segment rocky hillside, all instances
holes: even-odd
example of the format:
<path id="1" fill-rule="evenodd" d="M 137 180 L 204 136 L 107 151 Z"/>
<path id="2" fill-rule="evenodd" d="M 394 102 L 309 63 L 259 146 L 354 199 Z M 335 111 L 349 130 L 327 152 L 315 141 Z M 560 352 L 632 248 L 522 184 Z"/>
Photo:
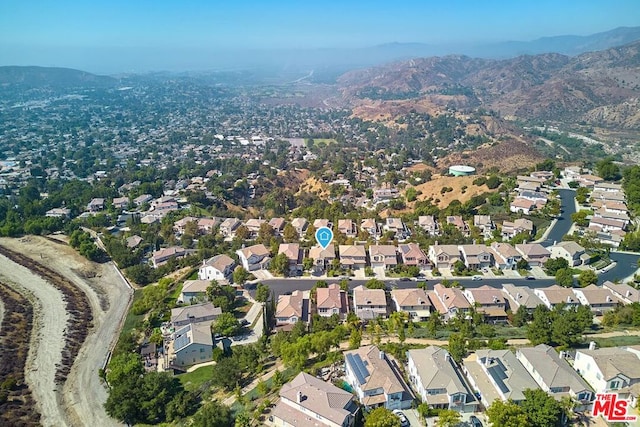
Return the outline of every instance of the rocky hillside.
<path id="1" fill-rule="evenodd" d="M 640 116 L 636 107 L 640 96 L 640 41 L 623 46 L 573 57 L 557 54 L 528 55 L 505 60 L 493 60 L 454 56 L 423 58 L 347 73 L 340 77 L 339 84 L 343 98 L 353 106 L 359 108 L 373 102 L 395 102 L 408 100 L 438 104 L 439 97 L 455 97 L 455 107 L 481 107 L 496 111 L 503 117 L 510 118 L 584 122 L 598 127 L 640 129 Z"/>
<path id="2" fill-rule="evenodd" d="M 97 75 L 78 70 L 66 68 L 27 66 L 0 66 L 0 88 L 40 88 L 44 87 L 57 89 L 77 87 L 104 87 L 115 86 L 118 80 L 111 77 Z"/>

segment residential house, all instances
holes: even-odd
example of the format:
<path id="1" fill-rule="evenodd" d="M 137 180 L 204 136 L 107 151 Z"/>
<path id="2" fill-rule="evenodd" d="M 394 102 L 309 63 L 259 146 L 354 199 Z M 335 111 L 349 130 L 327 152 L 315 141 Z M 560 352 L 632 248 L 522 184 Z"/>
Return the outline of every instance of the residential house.
<path id="1" fill-rule="evenodd" d="M 383 406 L 390 410 L 411 408 L 413 397 L 394 363 L 389 360 L 388 356 L 376 346 L 365 346 L 355 350 L 344 352 L 345 362 L 345 380 L 351 387 L 362 405 L 368 409 Z"/>
<path id="2" fill-rule="evenodd" d="M 71 210 L 67 208 L 54 208 L 49 210 L 48 210 L 45 215 L 47 217 L 68 218 L 70 218 L 71 214 Z"/>
<path id="3" fill-rule="evenodd" d="M 311 427 L 315 426 L 322 427 L 352 427 L 359 408 L 353 399 L 353 394 L 306 373 L 302 371 L 292 380 L 282 386 L 279 393 L 280 399 L 271 413 L 273 420 L 270 424 L 277 427 L 306 426 Z"/>
<path id="4" fill-rule="evenodd" d="M 212 233 L 219 224 L 219 220 L 216 218 L 198 218 L 197 223 L 199 233 L 203 234 L 207 234 Z"/>
<path id="5" fill-rule="evenodd" d="M 493 242 L 489 249 L 493 256 L 493 263 L 495 267 L 501 270 L 511 270 L 516 269 L 519 261 L 522 260 L 522 254 L 515 249 L 511 244 L 507 243 Z"/>
<path id="6" fill-rule="evenodd" d="M 478 228 L 483 235 L 485 239 L 491 239 L 493 236 L 493 230 L 495 229 L 495 225 L 492 220 L 490 215 L 474 215 L 474 226 Z"/>
<path id="7" fill-rule="evenodd" d="M 602 181 L 595 183 L 594 182 L 594 186 L 593 190 L 595 191 L 610 192 L 614 192 L 619 193 L 623 192 L 623 189 L 621 184 L 610 183 Z"/>
<path id="8" fill-rule="evenodd" d="M 400 244 L 398 247 L 398 252 L 400 253 L 402 260 L 402 264 L 410 266 L 416 266 L 422 269 L 426 268 L 430 265 L 428 256 L 424 252 L 417 243 L 409 243 L 407 244 Z"/>
<path id="9" fill-rule="evenodd" d="M 543 266 L 546 261 L 550 258 L 551 254 L 548 250 L 538 243 L 531 243 L 529 244 L 516 244 L 515 246 L 516 250 L 520 253 L 527 262 L 530 267 Z"/>
<path id="10" fill-rule="evenodd" d="M 630 218 L 627 212 L 614 211 L 606 209 L 607 208 L 603 207 L 602 208 L 595 210 L 592 217 L 599 218 L 621 221 L 624 223 L 625 228 L 630 224 Z"/>
<path id="11" fill-rule="evenodd" d="M 534 225 L 532 221 L 524 218 L 519 218 L 512 222 L 510 221 L 504 221 L 502 227 L 501 234 L 504 239 L 508 240 L 514 237 L 518 234 L 523 233 L 528 233 L 528 235 L 532 235 L 534 230 Z"/>
<path id="12" fill-rule="evenodd" d="M 478 270 L 487 267 L 491 267 L 492 263 L 492 256 L 486 245 L 460 245 L 458 248 L 463 257 L 463 261 L 466 267 L 471 270 Z"/>
<path id="13" fill-rule="evenodd" d="M 149 194 L 144 194 L 137 197 L 133 200 L 134 204 L 139 207 L 146 203 L 148 203 L 152 201 L 153 200 L 153 196 Z"/>
<path id="14" fill-rule="evenodd" d="M 235 266 L 235 261 L 230 257 L 224 254 L 220 254 L 203 261 L 203 265 L 199 268 L 198 275 L 199 279 L 209 281 L 214 280 L 222 282 L 228 281 L 232 274 Z"/>
<path id="15" fill-rule="evenodd" d="M 625 230 L 626 226 L 625 221 L 617 219 L 613 219 L 598 217 L 595 216 L 590 219 L 589 228 L 597 232 L 620 232 Z"/>
<path id="16" fill-rule="evenodd" d="M 391 200 L 399 196 L 399 191 L 395 188 L 381 188 L 377 189 L 374 189 L 373 194 L 373 198 L 374 202 L 378 202 Z"/>
<path id="17" fill-rule="evenodd" d="M 348 312 L 348 304 L 346 292 L 344 292 L 338 284 L 334 283 L 325 288 L 316 288 L 316 306 L 318 315 L 324 317 L 329 317 L 335 314 L 339 315 L 341 319 L 345 318 Z"/>
<path id="18" fill-rule="evenodd" d="M 411 233 L 402 220 L 399 218 L 388 217 L 390 218 L 386 218 L 386 221 L 383 227 L 384 230 L 393 232 L 396 240 L 402 241 L 409 237 Z"/>
<path id="19" fill-rule="evenodd" d="M 466 314 L 470 310 L 471 305 L 464 295 L 463 291 L 458 288 L 447 288 L 439 283 L 434 286 L 433 291 L 429 291 L 428 295 L 436 311 L 438 311 L 444 318 L 446 322 L 460 313 Z"/>
<path id="20" fill-rule="evenodd" d="M 413 349 L 407 351 L 408 378 L 424 403 L 428 404 L 430 409 L 448 409 L 463 413 L 471 413 L 478 410 L 478 402 L 466 381 L 462 372 L 446 349 L 434 345 L 423 349 Z"/>
<path id="21" fill-rule="evenodd" d="M 547 203 L 547 196 L 544 192 L 525 190 L 520 192 L 518 198 L 520 198 L 532 201 L 537 203 L 539 202 L 543 204 Z"/>
<path id="22" fill-rule="evenodd" d="M 126 246 L 129 248 L 133 249 L 137 247 L 143 242 L 143 238 L 137 235 L 129 236 L 126 240 Z"/>
<path id="23" fill-rule="evenodd" d="M 380 317 L 386 318 L 388 313 L 386 295 L 385 290 L 381 289 L 368 289 L 361 285 L 353 289 L 353 300 L 354 312 L 361 320 L 371 320 Z"/>
<path id="24" fill-rule="evenodd" d="M 565 169 L 561 171 L 562 176 L 572 181 L 576 181 L 581 174 L 582 174 L 582 170 L 581 167 L 577 166 L 569 166 L 564 168 Z"/>
<path id="25" fill-rule="evenodd" d="M 348 238 L 353 238 L 357 236 L 357 229 L 356 225 L 354 221 L 350 219 L 338 219 L 338 232 L 344 234 Z"/>
<path id="26" fill-rule="evenodd" d="M 326 248 L 322 248 L 321 246 L 317 245 L 310 248 L 309 253 L 309 258 L 313 260 L 314 272 L 321 273 L 325 271 L 332 263 L 336 258 L 335 247 L 333 244 L 329 244 Z"/>
<path id="27" fill-rule="evenodd" d="M 533 201 L 525 198 L 517 197 L 510 204 L 510 211 L 514 213 L 521 213 L 525 215 L 529 215 L 532 211 L 536 209 L 538 202 Z"/>
<path id="28" fill-rule="evenodd" d="M 508 304 L 512 312 L 516 312 L 520 306 L 524 306 L 530 313 L 539 305 L 544 305 L 543 301 L 537 296 L 533 289 L 525 286 L 516 286 L 512 284 L 503 284 L 502 292 L 508 297 Z"/>
<path id="29" fill-rule="evenodd" d="M 187 216 L 187 217 L 182 218 L 174 222 L 173 227 L 174 231 L 178 234 L 181 235 L 185 233 L 185 231 L 187 224 L 192 223 L 193 223 L 197 225 L 197 220 L 199 219 L 191 216 Z"/>
<path id="30" fill-rule="evenodd" d="M 407 312 L 411 321 L 423 321 L 427 320 L 431 313 L 433 306 L 424 289 L 415 288 L 413 289 L 393 289 L 391 292 L 391 298 L 394 304 L 396 312 Z"/>
<path id="31" fill-rule="evenodd" d="M 278 254 L 285 254 L 288 260 L 289 264 L 289 275 L 293 276 L 301 274 L 303 269 L 302 262 L 303 256 L 303 252 L 300 247 L 299 243 L 283 243 L 279 245 Z"/>
<path id="32" fill-rule="evenodd" d="M 556 285 L 548 287 L 535 289 L 534 292 L 548 309 L 553 309 L 556 305 L 565 304 L 567 308 L 580 305 L 580 302 L 577 297 L 573 292 L 572 289 L 563 287 Z"/>
<path id="33" fill-rule="evenodd" d="M 561 241 L 548 248 L 552 259 L 556 259 L 561 258 L 565 259 L 570 267 L 583 265 L 584 264 L 588 264 L 590 259 L 589 255 L 585 253 L 585 249 L 580 245 L 573 241 Z"/>
<path id="34" fill-rule="evenodd" d="M 523 391 L 529 389 L 534 390 L 540 388 L 513 352 L 509 350 L 476 350 L 475 359 L 464 361 L 464 369 L 473 387 L 480 392 L 480 398 L 485 408 L 489 407 L 495 400 L 512 401 L 519 404 L 525 400 Z"/>
<path id="35" fill-rule="evenodd" d="M 520 348 L 516 351 L 516 357 L 542 389 L 558 399 L 564 396 L 569 396 L 580 403 L 586 404 L 592 400 L 594 396 L 593 392 L 589 386 L 582 378 L 569 364 L 566 360 L 560 357 L 553 347 L 543 344 L 534 347 Z"/>
<path id="36" fill-rule="evenodd" d="M 366 251 L 364 246 L 352 245 L 339 245 L 340 264 L 343 268 L 347 268 L 353 270 L 365 269 L 366 264 Z"/>
<path id="37" fill-rule="evenodd" d="M 610 290 L 613 294 L 615 296 L 625 304 L 640 303 L 640 290 L 637 289 L 627 284 L 622 283 L 620 284 L 616 284 L 609 281 L 605 281 L 601 288 Z"/>
<path id="38" fill-rule="evenodd" d="M 635 353 L 619 347 L 612 347 L 591 350 L 581 349 L 576 351 L 573 367 L 584 379 L 593 388 L 596 393 L 606 393 L 615 392 L 619 394 L 621 398 L 626 399 L 633 393 L 632 389 L 638 390 L 638 386 L 640 386 L 640 358 Z"/>
<path id="39" fill-rule="evenodd" d="M 470 229 L 468 225 L 463 219 L 461 216 L 447 216 L 446 219 L 446 223 L 452 225 L 458 229 L 463 235 L 468 236 L 470 233 Z"/>
<path id="40" fill-rule="evenodd" d="M 603 313 L 614 309 L 621 304 L 620 300 L 615 296 L 611 290 L 591 284 L 586 287 L 573 289 L 574 292 L 580 304 L 590 306 L 592 311 L 597 315 L 602 315 Z"/>
<path id="41" fill-rule="evenodd" d="M 271 259 L 269 250 L 262 244 L 259 244 L 251 246 L 236 251 L 237 256 L 238 255 L 243 267 L 248 271 L 254 271 L 268 268 Z"/>
<path id="42" fill-rule="evenodd" d="M 427 215 L 425 216 L 419 216 L 418 221 L 418 226 L 425 230 L 429 234 L 433 236 L 439 235 L 440 230 L 439 229 L 438 223 L 434 215 Z"/>
<path id="43" fill-rule="evenodd" d="M 206 295 L 206 290 L 212 282 L 209 280 L 199 280 L 185 280 L 183 284 L 182 290 L 177 300 L 179 304 L 180 303 L 191 304 L 195 299 L 195 301 L 204 299 Z"/>
<path id="44" fill-rule="evenodd" d="M 94 213 L 97 212 L 101 211 L 105 209 L 105 199 L 103 198 L 94 198 L 88 203 L 87 207 L 87 211 Z"/>
<path id="45" fill-rule="evenodd" d="M 154 268 L 157 268 L 165 263 L 172 258 L 181 258 L 187 256 L 187 251 L 181 247 L 174 246 L 172 247 L 164 248 L 154 252 L 152 256 L 152 264 Z"/>
<path id="46" fill-rule="evenodd" d="M 193 323 L 206 323 L 209 327 L 213 321 L 215 321 L 222 312 L 220 308 L 215 306 L 210 302 L 206 302 L 202 303 L 173 308 L 171 311 L 171 323 L 175 329 L 185 325 Z"/>
<path id="47" fill-rule="evenodd" d="M 323 227 L 326 227 L 331 229 L 333 226 L 333 224 L 327 219 L 317 219 L 313 221 L 313 226 L 316 230 Z"/>
<path id="48" fill-rule="evenodd" d="M 462 292 L 471 305 L 476 307 L 477 311 L 484 314 L 485 317 L 490 323 L 507 322 L 507 315 L 506 311 L 507 307 L 507 302 L 502 292 L 498 289 L 487 285 L 484 285 L 478 288 L 468 288 Z"/>
<path id="49" fill-rule="evenodd" d="M 220 231 L 222 235 L 226 238 L 234 238 L 236 229 L 243 223 L 239 219 L 235 218 L 226 218 L 220 225 Z"/>
<path id="50" fill-rule="evenodd" d="M 211 361 L 213 352 L 213 338 L 209 324 L 188 324 L 174 333 L 173 340 L 169 346 L 169 366 L 173 365 L 183 367 L 206 362 Z"/>
<path id="51" fill-rule="evenodd" d="M 368 233 L 371 237 L 375 239 L 379 239 L 382 235 L 382 229 L 381 224 L 377 223 L 375 219 L 369 218 L 367 219 L 363 219 L 360 226 L 360 229 Z"/>
<path id="52" fill-rule="evenodd" d="M 244 224 L 248 231 L 249 231 L 251 239 L 255 239 L 258 235 L 259 232 L 262 225 L 263 224 L 267 222 L 265 221 L 267 220 L 251 218 L 253 219 L 248 219 Z"/>
<path id="53" fill-rule="evenodd" d="M 397 248 L 392 245 L 371 245 L 369 248 L 369 255 L 371 267 L 376 268 L 382 268 L 386 270 L 395 267 L 397 264 Z"/>
<path id="54" fill-rule="evenodd" d="M 272 228 L 273 229 L 276 236 L 281 236 L 284 229 L 286 223 L 284 218 L 272 218 L 268 223 Z"/>
<path id="55" fill-rule="evenodd" d="M 309 300 L 308 293 L 299 290 L 295 290 L 289 295 L 279 295 L 277 305 L 275 316 L 277 325 L 294 324 L 299 321 L 308 322 L 309 320 Z"/>
<path id="56" fill-rule="evenodd" d="M 588 174 L 583 174 L 579 176 L 578 176 L 576 180 L 580 185 L 580 186 L 590 188 L 594 188 L 596 184 L 599 184 L 605 181 L 600 177 L 594 175 Z"/>
<path id="57" fill-rule="evenodd" d="M 623 192 L 601 191 L 593 190 L 590 196 L 590 199 L 596 201 L 614 202 L 625 203 L 627 198 Z"/>
<path id="58" fill-rule="evenodd" d="M 297 232 L 300 239 L 304 238 L 305 235 L 309 224 L 306 218 L 296 218 L 292 219 L 291 224 Z"/>
<path id="59" fill-rule="evenodd" d="M 451 269 L 457 260 L 461 260 L 462 256 L 461 256 L 458 245 L 440 245 L 436 244 L 429 247 L 428 256 L 432 264 L 438 269 L 447 268 Z"/>
<path id="60" fill-rule="evenodd" d="M 125 209 L 129 204 L 129 198 L 127 197 L 118 197 L 114 198 L 112 203 L 115 209 Z"/>

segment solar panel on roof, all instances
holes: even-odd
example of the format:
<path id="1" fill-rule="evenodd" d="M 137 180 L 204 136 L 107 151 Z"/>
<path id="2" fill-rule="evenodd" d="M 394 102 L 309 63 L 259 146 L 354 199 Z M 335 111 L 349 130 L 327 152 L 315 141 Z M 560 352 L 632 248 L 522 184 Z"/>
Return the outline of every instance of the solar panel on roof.
<path id="1" fill-rule="evenodd" d="M 359 355 L 354 355 L 351 354 L 347 355 L 347 359 L 350 365 L 351 365 L 359 383 L 360 384 L 366 384 L 366 377 L 370 376 L 369 372 L 365 366 Z"/>
<path id="2" fill-rule="evenodd" d="M 190 343 L 190 339 L 187 333 L 191 326 L 187 326 L 176 333 L 174 341 L 174 348 L 176 351 L 181 349 L 185 347 Z"/>
<path id="3" fill-rule="evenodd" d="M 487 373 L 491 376 L 495 383 L 498 387 L 503 393 L 508 393 L 510 390 L 504 382 L 508 377 L 505 373 L 506 370 L 500 359 L 494 359 L 495 364 L 487 368 Z"/>

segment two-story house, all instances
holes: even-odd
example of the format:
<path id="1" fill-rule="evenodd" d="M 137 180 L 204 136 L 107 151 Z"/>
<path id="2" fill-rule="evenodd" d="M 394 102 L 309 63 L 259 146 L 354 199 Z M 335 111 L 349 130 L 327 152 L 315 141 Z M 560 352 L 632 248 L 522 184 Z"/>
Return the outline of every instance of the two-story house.
<path id="1" fill-rule="evenodd" d="M 490 215 L 474 215 L 474 226 L 478 228 L 482 234 L 485 239 L 491 239 L 493 236 L 493 230 L 495 229 L 495 225 L 492 220 Z"/>
<path id="2" fill-rule="evenodd" d="M 284 218 L 276 217 L 277 218 L 272 218 L 268 223 L 272 228 L 274 230 L 274 234 L 277 236 L 282 236 L 282 233 L 284 229 L 286 223 Z"/>
<path id="3" fill-rule="evenodd" d="M 586 287 L 573 289 L 573 291 L 581 305 L 589 306 L 596 315 L 601 315 L 605 312 L 615 309 L 621 302 L 609 289 L 591 284 Z"/>
<path id="4" fill-rule="evenodd" d="M 395 306 L 395 310 L 399 312 L 406 312 L 412 321 L 426 321 L 434 308 L 426 293 L 423 289 L 415 288 L 413 289 L 393 289 L 391 292 L 391 298 Z"/>
<path id="5" fill-rule="evenodd" d="M 438 223 L 434 215 L 426 215 L 424 216 L 418 216 L 418 226 L 420 227 L 432 236 L 437 236 L 440 232 Z"/>
<path id="6" fill-rule="evenodd" d="M 603 393 L 616 392 L 623 395 L 622 398 L 626 398 L 629 393 L 632 386 L 638 387 L 640 383 L 640 358 L 634 353 L 618 347 L 611 347 L 591 350 L 581 349 L 576 352 L 573 366 L 576 371 L 592 386 L 596 393 Z"/>
<path id="7" fill-rule="evenodd" d="M 475 412 L 478 408 L 478 403 L 458 366 L 450 355 L 447 350 L 436 346 L 430 346 L 424 349 L 414 349 L 407 351 L 408 376 L 410 381 L 422 400 L 433 409 L 449 409 L 464 413 Z"/>
<path id="8" fill-rule="evenodd" d="M 370 409 L 382 406 L 390 410 L 411 408 L 413 398 L 401 375 L 385 353 L 375 346 L 365 346 L 355 350 L 344 352 L 345 362 L 345 380 L 351 386 L 359 401 L 365 408 Z"/>
<path id="9" fill-rule="evenodd" d="M 281 243 L 279 246 L 278 254 L 285 254 L 288 260 L 289 264 L 289 275 L 294 276 L 301 274 L 303 269 L 302 262 L 303 256 L 303 252 L 300 247 L 299 243 Z"/>
<path id="10" fill-rule="evenodd" d="M 516 244 L 515 247 L 516 249 L 522 256 L 527 262 L 530 267 L 543 266 L 545 262 L 549 259 L 551 254 L 548 250 L 538 243 L 531 243 L 529 244 Z"/>
<path id="11" fill-rule="evenodd" d="M 299 290 L 295 290 L 289 295 L 279 295 L 275 313 L 276 325 L 280 326 L 290 324 L 296 324 L 298 321 L 309 322 L 309 300 L 308 293 Z"/>
<path id="12" fill-rule="evenodd" d="M 458 229 L 463 235 L 468 236 L 470 232 L 470 230 L 469 225 L 465 222 L 461 216 L 455 215 L 451 215 L 453 216 L 447 216 L 446 219 L 447 224 L 452 225 Z"/>
<path id="13" fill-rule="evenodd" d="M 518 234 L 523 233 L 527 233 L 528 235 L 532 235 L 534 230 L 534 225 L 532 221 L 524 218 L 520 218 L 513 221 L 504 221 L 502 225 L 501 234 L 503 239 L 506 240 L 512 239 L 514 237 Z"/>
<path id="14" fill-rule="evenodd" d="M 440 245 L 436 244 L 429 247 L 428 254 L 429 259 L 434 266 L 439 269 L 446 268 L 452 268 L 456 261 L 461 260 L 461 255 L 459 249 L 457 245 Z"/>
<path id="15" fill-rule="evenodd" d="M 235 261 L 230 257 L 224 254 L 220 254 L 203 261 L 203 265 L 199 268 L 198 275 L 199 279 L 208 281 L 215 280 L 223 282 L 229 280 L 233 272 L 235 265 Z"/>
<path id="16" fill-rule="evenodd" d="M 553 309 L 556 305 L 565 304 L 567 308 L 579 306 L 580 302 L 572 290 L 572 289 L 563 287 L 556 285 L 548 287 L 535 289 L 534 292 L 548 309 Z"/>
<path id="17" fill-rule="evenodd" d="M 340 265 L 345 268 L 353 270 L 357 270 L 364 269 L 366 265 L 366 250 L 364 246 L 354 245 L 339 245 Z"/>
<path id="18" fill-rule="evenodd" d="M 379 317 L 387 317 L 388 313 L 386 295 L 384 289 L 369 289 L 361 285 L 353 289 L 353 300 L 354 312 L 361 320 L 370 320 Z"/>
<path id="19" fill-rule="evenodd" d="M 345 318 L 348 312 L 348 303 L 346 294 L 338 284 L 334 283 L 325 288 L 316 288 L 316 307 L 318 316 L 329 317 L 335 314 L 339 315 L 341 319 Z"/>
<path id="20" fill-rule="evenodd" d="M 569 396 L 577 402 L 584 405 L 589 403 L 594 397 L 594 393 L 590 387 L 585 381 L 569 364 L 566 360 L 561 358 L 553 347 L 543 344 L 534 347 L 520 348 L 516 351 L 516 357 L 520 361 L 527 371 L 544 391 L 559 399 L 564 396 Z"/>
<path id="21" fill-rule="evenodd" d="M 309 253 L 309 257 L 313 262 L 313 269 L 316 274 L 320 274 L 326 270 L 332 263 L 336 259 L 335 246 L 332 244 L 328 244 L 326 248 L 321 248 L 323 247 L 317 245 L 310 248 Z"/>
<path id="22" fill-rule="evenodd" d="M 416 266 L 421 269 L 430 267 L 430 265 L 428 256 L 424 252 L 417 243 L 410 243 L 406 244 L 402 244 L 398 245 L 398 251 L 402 259 L 402 264 L 410 266 Z"/>
<path id="23" fill-rule="evenodd" d="M 248 271 L 254 271 L 268 268 L 270 261 L 270 251 L 262 244 L 258 244 L 238 250 L 236 252 L 244 268 Z"/>
<path id="24" fill-rule="evenodd" d="M 303 239 L 304 238 L 308 228 L 309 224 L 306 218 L 302 218 L 298 217 L 291 220 L 291 224 L 297 232 L 299 239 Z"/>
<path id="25" fill-rule="evenodd" d="M 522 258 L 522 254 L 519 252 L 509 243 L 493 242 L 489 249 L 493 256 L 493 265 L 500 270 L 512 270 L 517 268 L 517 264 Z"/>
<path id="26" fill-rule="evenodd" d="M 429 291 L 428 295 L 433 305 L 435 310 L 439 312 L 443 317 L 445 321 L 457 316 L 459 312 L 465 314 L 469 312 L 471 305 L 464 295 L 463 291 L 458 288 L 447 288 L 439 283 L 434 286 L 433 291 Z"/>
<path id="27" fill-rule="evenodd" d="M 464 290 L 463 293 L 471 305 L 476 307 L 479 312 L 483 313 L 487 321 L 492 323 L 503 322 L 507 322 L 507 312 L 506 314 L 507 303 L 503 294 L 499 289 L 486 285 L 484 285 L 478 288 L 469 288 Z"/>
<path id="28" fill-rule="evenodd" d="M 533 289 L 525 286 L 516 286 L 512 284 L 503 284 L 502 292 L 508 297 L 508 304 L 512 312 L 515 313 L 520 306 L 524 306 L 527 311 L 531 312 L 539 305 L 544 305 L 543 301 L 536 295 Z"/>
<path id="29" fill-rule="evenodd" d="M 190 304 L 194 301 L 203 300 L 206 294 L 206 289 L 210 286 L 211 282 L 210 280 L 185 280 L 180 294 L 178 297 L 177 302 L 186 304 Z"/>
<path id="30" fill-rule="evenodd" d="M 384 230 L 389 231 L 394 233 L 395 237 L 398 241 L 403 241 L 409 237 L 411 233 L 407 227 L 404 223 L 400 218 L 395 218 L 391 217 L 386 219 L 386 221 L 383 227 Z"/>
<path id="31" fill-rule="evenodd" d="M 391 245 L 371 245 L 369 248 L 369 253 L 370 263 L 372 268 L 380 268 L 386 270 L 395 267 L 397 264 L 397 250 L 395 246 Z"/>
<path id="32" fill-rule="evenodd" d="M 601 288 L 610 290 L 613 294 L 615 296 L 625 304 L 640 303 L 640 290 L 637 289 L 627 284 L 622 283 L 618 284 L 609 281 L 605 281 Z"/>
<path id="33" fill-rule="evenodd" d="M 360 227 L 360 229 L 368 233 L 371 237 L 375 239 L 379 239 L 382 235 L 382 228 L 381 224 L 377 223 L 375 219 L 371 218 L 367 218 L 362 220 Z"/>
<path id="34" fill-rule="evenodd" d="M 573 241 L 561 241 L 548 248 L 551 254 L 550 258 L 554 259 L 561 258 L 565 259 L 570 267 L 588 264 L 590 259 L 589 255 L 585 253 L 585 248 Z"/>
<path id="35" fill-rule="evenodd" d="M 357 236 L 357 228 L 355 222 L 351 219 L 339 219 L 337 227 L 338 231 L 343 234 L 348 238 L 353 238 Z"/>
<path id="36" fill-rule="evenodd" d="M 220 225 L 220 231 L 222 235 L 226 238 L 231 238 L 235 236 L 235 232 L 242 223 L 238 218 L 226 218 Z"/>
<path id="37" fill-rule="evenodd" d="M 280 398 L 272 412 L 273 421 L 269 424 L 278 427 L 302 426 L 343 427 L 352 427 L 359 409 L 358 405 L 354 401 L 354 395 L 331 384 L 321 380 L 302 371 L 292 380 L 281 387 L 279 394 Z"/>
<path id="38" fill-rule="evenodd" d="M 492 263 L 492 256 L 486 245 L 460 245 L 458 248 L 463 257 L 463 261 L 466 267 L 471 270 L 477 270 L 488 267 L 491 267 Z"/>

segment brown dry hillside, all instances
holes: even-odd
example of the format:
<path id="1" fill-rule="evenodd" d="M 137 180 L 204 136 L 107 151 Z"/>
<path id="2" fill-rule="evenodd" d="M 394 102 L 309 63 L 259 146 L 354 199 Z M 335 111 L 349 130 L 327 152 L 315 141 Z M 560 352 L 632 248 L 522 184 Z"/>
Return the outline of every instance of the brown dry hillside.
<path id="1" fill-rule="evenodd" d="M 473 166 L 480 172 L 495 167 L 505 173 L 517 171 L 531 167 L 538 163 L 544 159 L 534 148 L 521 140 L 509 139 L 495 144 L 489 144 L 472 151 L 459 152 L 453 153 L 441 159 L 438 163 L 439 168 L 445 168 L 451 165 L 462 164 Z"/>
<path id="2" fill-rule="evenodd" d="M 463 203 L 469 200 L 472 197 L 484 193 L 497 191 L 497 189 L 491 190 L 485 185 L 477 186 L 472 183 L 478 176 L 468 176 L 458 177 L 434 175 L 431 181 L 419 185 L 414 188 L 422 193 L 418 196 L 418 200 L 425 200 L 429 198 L 433 199 L 435 205 L 435 200 L 440 200 L 437 204 L 439 208 L 444 208 L 450 204 L 453 200 L 458 200 Z M 453 191 L 441 194 L 442 187 L 448 187 L 453 188 Z M 465 185 L 467 187 L 463 195 L 462 189 Z"/>

